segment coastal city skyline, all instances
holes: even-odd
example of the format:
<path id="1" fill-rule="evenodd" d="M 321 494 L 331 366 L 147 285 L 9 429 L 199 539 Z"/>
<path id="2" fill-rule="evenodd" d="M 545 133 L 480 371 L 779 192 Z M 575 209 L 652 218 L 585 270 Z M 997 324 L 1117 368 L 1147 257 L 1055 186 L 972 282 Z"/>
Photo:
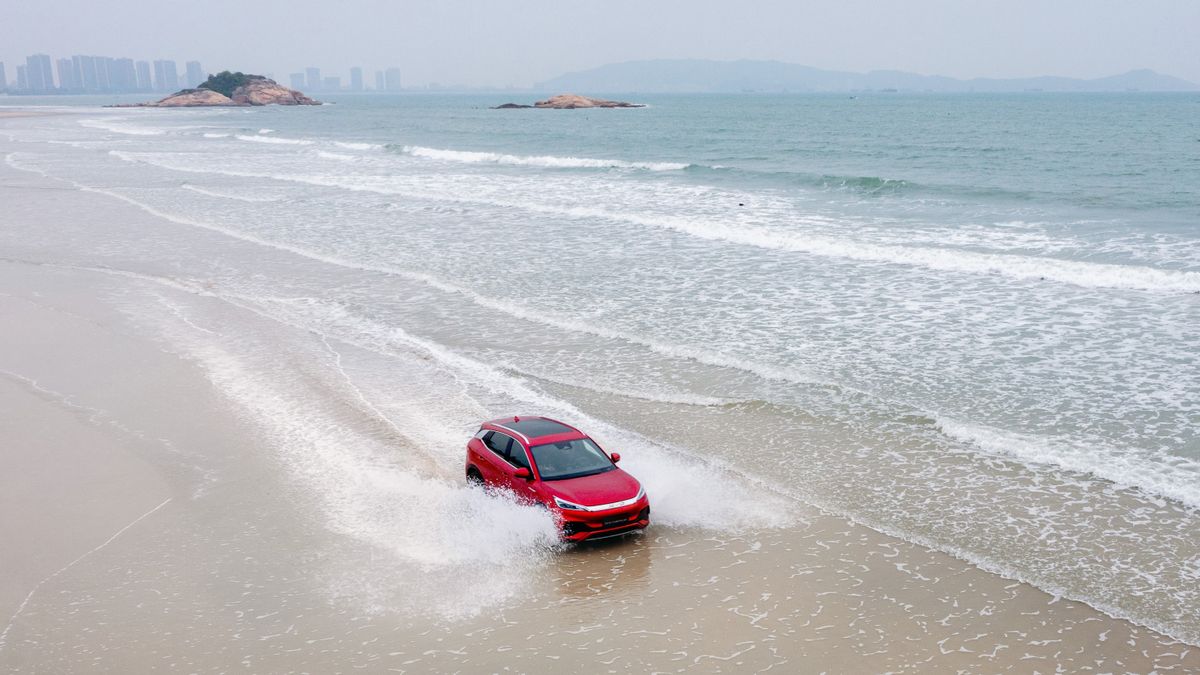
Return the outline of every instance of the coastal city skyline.
<path id="1" fill-rule="evenodd" d="M 54 57 L 45 53 L 35 53 L 25 57 L 24 63 L 16 63 L 14 68 L 0 60 L 0 92 L 12 95 L 88 94 L 101 93 L 169 93 L 182 89 L 195 88 L 210 75 L 197 60 L 184 61 L 182 70 L 175 59 L 136 60 L 126 57 L 75 54 L 69 57 Z M 307 66 L 303 71 L 288 73 L 287 82 L 294 89 L 325 93 L 336 92 L 401 91 L 401 70 L 395 66 L 374 71 L 374 87 L 367 87 L 362 66 L 351 66 L 348 79 L 344 80 L 340 74 L 323 74 L 320 66 Z M 268 77 L 282 82 L 274 73 L 264 73 Z"/>
<path id="2" fill-rule="evenodd" d="M 313 64 L 349 83 L 348 68 L 362 66 L 365 89 L 373 86 L 373 71 L 402 66 L 406 89 L 421 89 L 433 83 L 466 88 L 527 88 L 560 75 L 615 63 L 661 59 L 747 60 L 776 61 L 846 72 L 893 70 L 963 79 L 1051 76 L 1091 79 L 1141 68 L 1200 83 L 1200 60 L 1192 33 L 1200 21 L 1200 3 L 1172 0 L 1097 5 L 1084 0 L 957 3 L 946 0 L 920 0 L 914 3 L 802 3 L 762 0 L 750 11 L 734 3 L 705 0 L 655 2 L 561 3 L 531 0 L 516 11 L 502 3 L 350 3 L 337 12 L 316 3 L 303 3 L 284 12 L 277 6 L 226 0 L 181 4 L 133 0 L 116 4 L 61 0 L 43 8 L 40 3 L 12 3 L 0 13 L 0 61 L 7 62 L 9 81 L 26 54 L 111 54 L 163 58 L 178 54 L 221 70 L 276 74 L 279 82 Z M 215 30 L 210 18 L 225 13 L 239 18 Z M 196 27 L 189 30 L 163 30 L 164 26 Z"/>

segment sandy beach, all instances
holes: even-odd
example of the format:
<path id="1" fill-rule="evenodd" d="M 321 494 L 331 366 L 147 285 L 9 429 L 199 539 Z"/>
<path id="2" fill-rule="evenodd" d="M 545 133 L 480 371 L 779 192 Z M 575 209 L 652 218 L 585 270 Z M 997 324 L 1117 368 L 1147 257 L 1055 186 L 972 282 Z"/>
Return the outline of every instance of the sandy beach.
<path id="1" fill-rule="evenodd" d="M 356 669 L 405 672 L 548 672 L 901 672 L 1200 671 L 1200 649 L 910 541 L 892 537 L 779 492 L 728 526 L 658 523 L 640 537 L 566 550 L 543 540 L 539 524 L 494 516 L 511 506 L 465 487 L 457 451 L 471 430 L 415 432 L 423 418 L 373 391 L 411 401 L 438 392 L 439 406 L 483 415 L 432 362 L 440 353 L 412 337 L 412 353 L 323 332 L 296 319 L 310 301 L 298 282 L 261 302 L 229 283 L 228 271 L 247 259 L 264 275 L 278 270 L 334 288 L 354 286 L 360 273 L 167 217 L 137 204 L 9 164 L 0 164 L 0 186 L 7 204 L 0 230 L 0 521 L 0 668 L 8 672 L 332 672 Z M 617 393 L 577 392 L 552 388 L 588 414 L 617 416 L 634 431 L 668 414 L 686 421 L 678 406 L 637 406 Z M 430 525 L 413 524 L 414 495 L 453 516 Z M 684 477 L 694 466 L 665 455 L 655 460 Z M 23 143 L 0 141 L 0 157 L 28 151 Z M 446 452 L 426 452 L 430 438 L 444 439 Z M 665 441 L 679 441 L 687 433 L 667 428 Z M 737 491 L 720 507 L 741 508 Z M 160 257 L 143 255 L 137 246 L 156 246 Z M 381 374 L 387 388 L 370 388 Z"/>
<path id="2" fill-rule="evenodd" d="M 24 109 L 12 110 L 8 110 L 0 109 L 0 119 L 11 119 L 29 117 L 36 117 L 60 114 L 55 112 Z"/>

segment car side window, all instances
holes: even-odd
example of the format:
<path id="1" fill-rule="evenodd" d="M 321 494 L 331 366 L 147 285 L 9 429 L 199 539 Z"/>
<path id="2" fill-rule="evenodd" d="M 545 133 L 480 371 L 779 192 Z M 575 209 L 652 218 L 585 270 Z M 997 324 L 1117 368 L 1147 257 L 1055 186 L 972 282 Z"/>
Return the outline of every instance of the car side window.
<path id="1" fill-rule="evenodd" d="M 508 446 L 512 439 L 506 435 L 498 433 L 490 430 L 482 439 L 485 445 L 495 453 L 501 457 L 507 459 Z"/>
<path id="2" fill-rule="evenodd" d="M 509 454 L 507 458 L 510 464 L 519 468 L 530 468 L 526 453 L 521 443 L 514 439 L 509 449 Z"/>

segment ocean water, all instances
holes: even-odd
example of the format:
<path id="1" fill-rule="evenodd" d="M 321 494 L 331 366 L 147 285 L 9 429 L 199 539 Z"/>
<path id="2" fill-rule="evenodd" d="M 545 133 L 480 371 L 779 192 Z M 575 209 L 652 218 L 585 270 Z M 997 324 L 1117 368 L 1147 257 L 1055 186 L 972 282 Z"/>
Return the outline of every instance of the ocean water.
<path id="1" fill-rule="evenodd" d="M 524 510 L 459 488 L 461 447 L 479 419 L 489 415 L 545 413 L 575 421 L 618 449 L 650 488 L 660 527 L 738 531 L 787 527 L 805 503 L 1192 642 L 1200 638 L 1200 98 L 1193 95 L 861 95 L 637 96 L 646 109 L 584 111 L 491 110 L 503 97 L 434 96 L 342 97 L 333 105 L 301 109 L 115 110 L 76 106 L 70 115 L 12 120 L 7 163 L 140 208 L 171 227 L 104 248 L 102 230 L 79 230 L 106 257 L 45 259 L 32 244 L 7 256 L 130 275 L 211 295 L 322 339 L 327 350 L 274 355 L 271 339 L 247 336 L 236 349 L 183 325 L 160 329 L 207 367 L 214 382 L 280 438 L 287 465 L 321 497 L 332 528 L 391 549 L 422 566 L 450 565 L 435 584 L 451 585 L 456 562 L 546 555 L 551 526 L 530 509 L 515 527 L 507 514 Z M 349 451 L 321 420 L 330 406 L 295 395 L 289 375 L 333 353 L 340 389 L 413 452 L 401 461 L 386 442 Z M 380 493 L 402 499 L 394 512 L 369 506 Z M 293 265 L 259 259 L 253 251 L 291 256 Z M 406 531 L 414 509 L 434 519 Z M 462 611 L 470 591 L 444 602 Z"/>

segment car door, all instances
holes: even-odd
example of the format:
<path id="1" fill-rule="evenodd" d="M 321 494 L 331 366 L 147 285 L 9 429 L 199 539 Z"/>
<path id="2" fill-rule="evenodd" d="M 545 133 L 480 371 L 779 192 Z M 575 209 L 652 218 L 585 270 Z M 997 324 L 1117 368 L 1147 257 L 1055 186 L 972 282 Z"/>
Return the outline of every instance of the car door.
<path id="1" fill-rule="evenodd" d="M 515 472 L 520 468 L 524 468 L 530 471 L 532 477 L 532 471 L 527 451 L 519 440 L 513 439 L 509 447 L 505 458 L 510 468 L 508 473 L 509 487 L 519 497 L 530 499 L 536 499 L 534 488 L 535 480 L 514 476 Z"/>
<path id="2" fill-rule="evenodd" d="M 495 487 L 510 488 L 511 482 L 509 475 L 510 467 L 507 458 L 509 445 L 515 441 L 511 436 L 495 431 L 489 431 L 481 437 L 485 450 L 481 455 L 482 464 L 479 468 L 486 484 Z"/>

